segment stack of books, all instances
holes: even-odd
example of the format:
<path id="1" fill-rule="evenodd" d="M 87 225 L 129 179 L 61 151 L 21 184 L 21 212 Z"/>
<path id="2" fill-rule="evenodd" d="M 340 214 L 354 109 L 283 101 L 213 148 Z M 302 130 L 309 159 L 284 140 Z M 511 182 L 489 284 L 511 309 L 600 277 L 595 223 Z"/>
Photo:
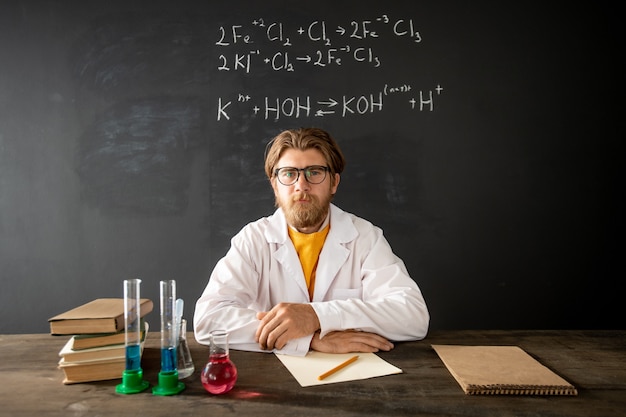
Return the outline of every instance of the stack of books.
<path id="1" fill-rule="evenodd" d="M 60 359 L 57 366 L 64 372 L 63 384 L 70 384 L 115 379 L 121 378 L 125 367 L 126 348 L 125 341 L 124 299 L 115 298 L 100 298 L 72 309 L 49 319 L 51 334 L 56 336 L 65 335 L 71 336 L 59 353 Z M 141 345 L 142 349 L 149 326 L 144 318 L 153 308 L 153 302 L 148 299 L 141 299 L 140 311 L 141 323 Z"/>

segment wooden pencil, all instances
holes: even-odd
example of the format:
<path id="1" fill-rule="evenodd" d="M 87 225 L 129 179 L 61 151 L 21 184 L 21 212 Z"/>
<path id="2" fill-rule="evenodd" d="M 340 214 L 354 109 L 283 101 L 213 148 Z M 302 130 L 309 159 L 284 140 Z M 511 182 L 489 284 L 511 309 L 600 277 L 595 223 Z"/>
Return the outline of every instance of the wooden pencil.
<path id="1" fill-rule="evenodd" d="M 342 369 L 357 360 L 359 356 L 357 355 L 356 355 L 326 372 L 318 376 L 318 380 L 322 380 Z"/>

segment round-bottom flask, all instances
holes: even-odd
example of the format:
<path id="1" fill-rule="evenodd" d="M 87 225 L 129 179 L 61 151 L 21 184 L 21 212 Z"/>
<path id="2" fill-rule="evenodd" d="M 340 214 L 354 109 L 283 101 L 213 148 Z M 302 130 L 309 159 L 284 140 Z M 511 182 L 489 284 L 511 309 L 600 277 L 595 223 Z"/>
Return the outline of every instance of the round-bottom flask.
<path id="1" fill-rule="evenodd" d="M 212 394 L 223 394 L 229 392 L 235 385 L 237 378 L 237 368 L 230 358 L 228 344 L 228 333 L 221 330 L 211 331 L 210 340 L 210 350 L 209 359 L 201 373 L 201 381 L 205 390 Z"/>

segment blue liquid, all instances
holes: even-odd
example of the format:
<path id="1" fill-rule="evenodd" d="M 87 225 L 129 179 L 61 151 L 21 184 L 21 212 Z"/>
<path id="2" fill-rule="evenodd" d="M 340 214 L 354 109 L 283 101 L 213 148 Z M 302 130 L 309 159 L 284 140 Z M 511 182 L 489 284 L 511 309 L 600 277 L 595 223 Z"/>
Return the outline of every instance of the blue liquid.
<path id="1" fill-rule="evenodd" d="M 176 370 L 177 362 L 177 353 L 175 347 L 161 348 L 161 372 L 170 372 Z"/>
<path id="2" fill-rule="evenodd" d="M 140 345 L 126 345 L 126 371 L 136 371 L 141 369 L 141 354 Z"/>

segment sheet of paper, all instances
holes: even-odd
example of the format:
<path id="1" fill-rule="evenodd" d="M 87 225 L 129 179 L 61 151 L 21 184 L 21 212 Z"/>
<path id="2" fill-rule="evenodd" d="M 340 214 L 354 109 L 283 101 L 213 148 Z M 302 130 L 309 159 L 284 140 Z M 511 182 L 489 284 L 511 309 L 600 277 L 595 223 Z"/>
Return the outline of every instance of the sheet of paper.
<path id="1" fill-rule="evenodd" d="M 302 357 L 276 354 L 277 358 L 283 363 L 302 387 L 334 383 L 347 381 L 364 379 L 387 375 L 403 373 L 401 369 L 394 366 L 379 357 L 373 353 L 359 353 L 333 354 L 310 351 L 306 356 Z M 344 368 L 322 380 L 318 380 L 318 376 L 356 355 L 360 356 L 357 360 Z"/>

